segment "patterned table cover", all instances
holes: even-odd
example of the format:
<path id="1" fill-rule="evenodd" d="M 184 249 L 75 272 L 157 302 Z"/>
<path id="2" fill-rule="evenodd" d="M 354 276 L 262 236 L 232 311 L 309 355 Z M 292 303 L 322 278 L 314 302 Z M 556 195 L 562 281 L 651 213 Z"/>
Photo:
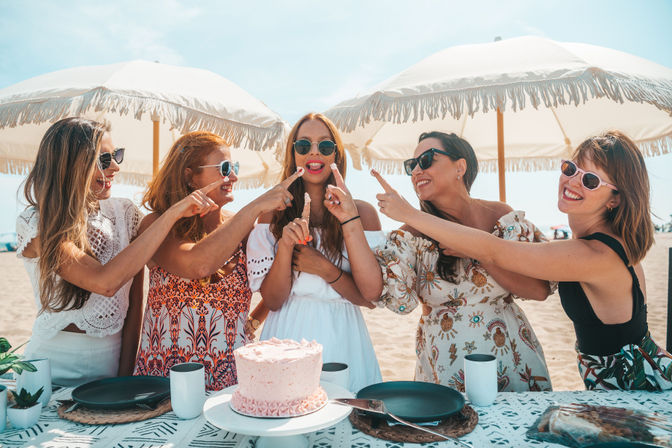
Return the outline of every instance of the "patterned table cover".
<path id="1" fill-rule="evenodd" d="M 50 402 L 42 412 L 39 422 L 30 428 L 21 430 L 13 429 L 8 421 L 6 430 L 0 434 L 0 447 L 76 448 L 95 447 L 137 448 L 162 447 L 186 447 L 190 448 L 229 447 L 253 448 L 257 438 L 221 430 L 208 423 L 203 416 L 192 420 L 179 420 L 172 411 L 156 418 L 140 422 L 116 425 L 85 425 L 61 419 L 57 415 L 57 399 L 69 399 L 72 388 L 55 391 Z M 487 447 L 562 447 L 557 445 L 526 438 L 525 432 L 548 406 L 556 404 L 585 403 L 661 412 L 672 421 L 672 391 L 660 393 L 638 392 L 566 391 L 551 392 L 500 393 L 494 405 L 476 409 L 479 415 L 479 424 L 473 432 L 460 439 L 469 442 L 476 448 Z M 372 448 L 449 447 L 460 446 L 450 441 L 422 444 L 407 444 L 390 442 L 373 438 L 358 431 L 346 419 L 335 426 L 309 434 L 310 446 L 314 448 L 343 447 Z"/>

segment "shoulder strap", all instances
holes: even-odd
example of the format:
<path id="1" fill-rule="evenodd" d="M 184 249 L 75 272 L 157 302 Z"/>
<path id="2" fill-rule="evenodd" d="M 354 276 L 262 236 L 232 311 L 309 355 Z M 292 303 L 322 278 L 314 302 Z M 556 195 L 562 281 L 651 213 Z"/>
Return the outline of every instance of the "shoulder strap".
<path id="1" fill-rule="evenodd" d="M 606 234 L 602 233 L 594 233 L 581 238 L 581 239 L 590 240 L 597 240 L 603 243 L 617 253 L 627 267 L 629 267 L 630 264 L 625 251 L 619 241 L 612 237 Z"/>

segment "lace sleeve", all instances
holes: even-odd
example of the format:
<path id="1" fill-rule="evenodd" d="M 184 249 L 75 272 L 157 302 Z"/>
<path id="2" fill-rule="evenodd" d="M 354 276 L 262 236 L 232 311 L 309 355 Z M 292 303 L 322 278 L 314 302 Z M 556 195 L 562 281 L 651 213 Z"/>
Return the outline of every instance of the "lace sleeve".
<path id="1" fill-rule="evenodd" d="M 17 218 L 16 222 L 17 244 L 18 242 L 16 253 L 18 258 L 24 258 L 23 253 L 26 247 L 33 239 L 37 237 L 38 231 L 38 211 L 32 207 L 23 211 Z"/>
<path id="2" fill-rule="evenodd" d="M 141 222 L 144 217 L 143 213 L 140 210 L 133 202 L 129 200 L 124 200 L 124 206 L 125 210 L 124 213 L 125 221 L 130 241 L 132 241 L 137 235 L 138 230 Z"/>
<path id="3" fill-rule="evenodd" d="M 499 219 L 495 225 L 493 234 L 498 237 L 507 240 L 521 241 L 537 243 L 547 243 L 549 240 L 533 223 L 525 218 L 525 212 L 521 211 L 512 211 Z M 549 284 L 550 294 L 554 293 L 557 289 L 558 283 L 550 280 Z"/>
<path id="4" fill-rule="evenodd" d="M 275 250 L 275 239 L 271 233 L 269 224 L 257 224 L 249 235 L 247 245 L 247 272 L 250 289 L 254 292 L 259 291 L 260 287 L 274 260 Z"/>
<path id="5" fill-rule="evenodd" d="M 379 307 L 385 307 L 399 314 L 407 314 L 414 310 L 419 303 L 416 285 L 418 256 L 420 249 L 418 245 L 418 239 L 403 231 L 397 230 L 390 233 L 383 246 L 379 247 L 375 250 L 376 257 L 382 269 L 383 279 L 383 292 L 381 298 L 377 303 Z"/>

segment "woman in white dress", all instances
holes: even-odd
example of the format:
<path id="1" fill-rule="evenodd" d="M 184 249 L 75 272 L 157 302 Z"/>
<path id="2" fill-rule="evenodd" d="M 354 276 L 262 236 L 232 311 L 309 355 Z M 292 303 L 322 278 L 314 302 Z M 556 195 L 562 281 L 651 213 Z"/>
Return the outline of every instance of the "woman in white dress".
<path id="1" fill-rule="evenodd" d="M 377 213 L 370 204 L 352 199 L 343 181 L 346 168 L 345 152 L 336 127 L 322 114 L 308 114 L 300 119 L 290 133 L 286 147 L 283 180 L 302 167 L 305 174 L 288 188 L 295 199 L 285 210 L 262 216 L 248 239 L 248 276 L 252 290 L 261 292 L 264 304 L 271 310 L 265 322 L 261 336 L 262 340 L 273 338 L 315 340 L 323 345 L 323 362 L 341 362 L 349 365 L 350 390 L 355 391 L 381 380 L 380 369 L 359 306 L 373 307 L 372 302 L 379 299 L 382 289 L 381 271 L 370 248 L 384 242 Z"/>
<path id="2" fill-rule="evenodd" d="M 143 275 L 142 268 L 162 242 L 176 221 L 180 218 L 208 212 L 217 206 L 205 196 L 209 190 L 217 187 L 221 181 L 197 191 L 176 204 L 133 242 L 142 214 L 130 200 L 110 197 L 113 179 L 123 159 L 124 149 L 115 147 L 105 127 L 99 123 L 81 118 L 67 118 L 57 122 L 48 129 L 41 142 L 34 166 L 26 180 L 24 194 L 29 206 L 17 219 L 18 257 L 23 259 L 33 287 L 38 312 L 30 341 L 24 352 L 26 359 L 48 358 L 52 367 L 52 383 L 68 386 L 78 385 L 98 378 L 130 374 L 135 359 L 141 315 Z"/>

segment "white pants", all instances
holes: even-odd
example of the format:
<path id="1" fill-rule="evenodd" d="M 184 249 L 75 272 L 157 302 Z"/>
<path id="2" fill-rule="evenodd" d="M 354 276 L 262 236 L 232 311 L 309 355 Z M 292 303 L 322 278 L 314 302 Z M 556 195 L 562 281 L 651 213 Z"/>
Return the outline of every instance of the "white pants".
<path id="1" fill-rule="evenodd" d="M 39 339 L 31 338 L 24 352 L 24 359 L 28 360 L 32 359 L 49 358 L 51 367 L 52 383 L 63 386 L 77 386 L 98 379 L 117 376 L 121 344 L 121 332 L 105 337 L 95 337 L 80 333 L 60 331 L 56 336 L 50 339 Z"/>

